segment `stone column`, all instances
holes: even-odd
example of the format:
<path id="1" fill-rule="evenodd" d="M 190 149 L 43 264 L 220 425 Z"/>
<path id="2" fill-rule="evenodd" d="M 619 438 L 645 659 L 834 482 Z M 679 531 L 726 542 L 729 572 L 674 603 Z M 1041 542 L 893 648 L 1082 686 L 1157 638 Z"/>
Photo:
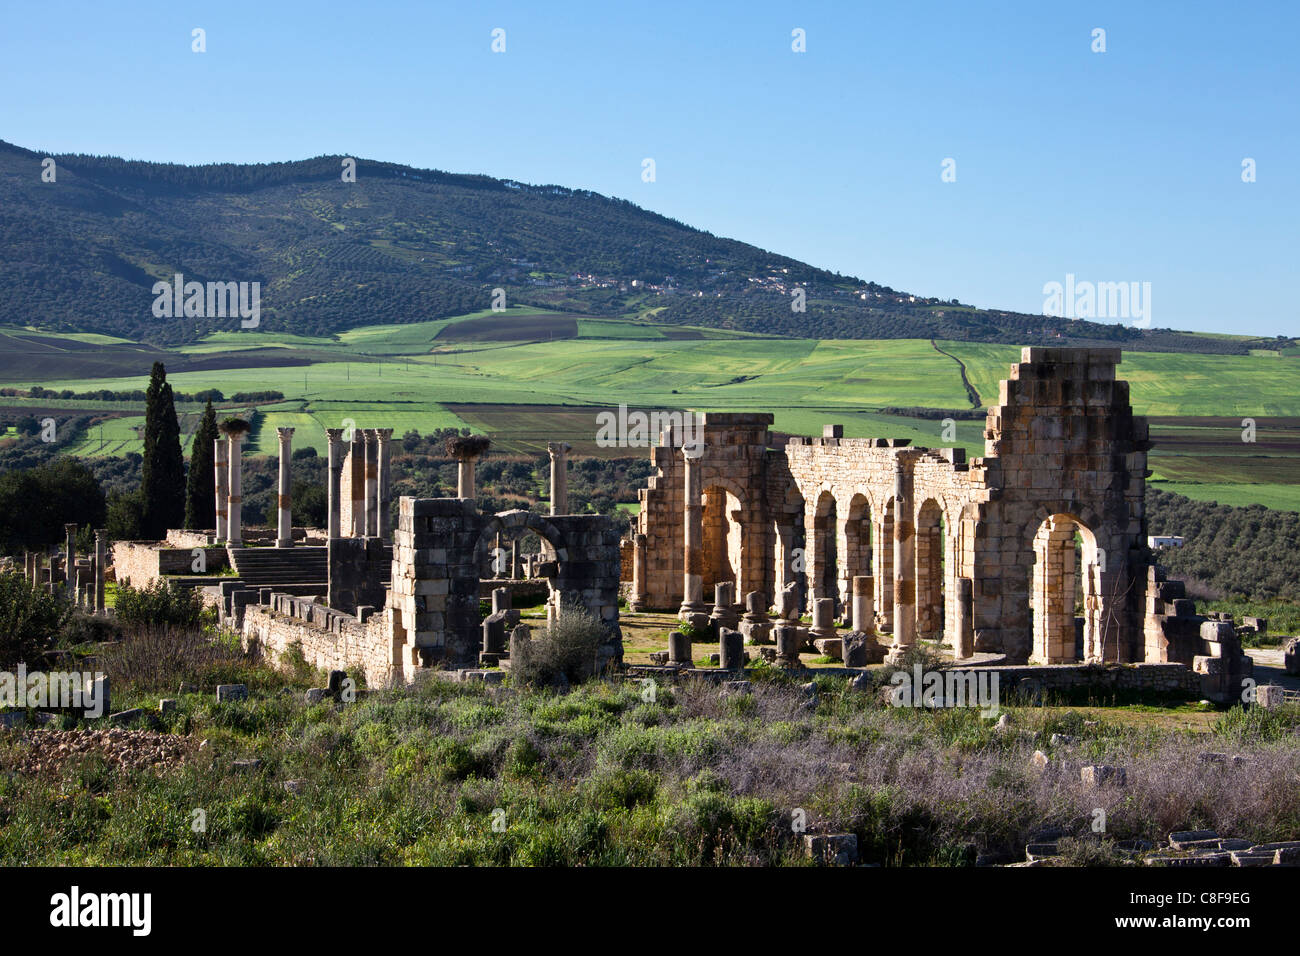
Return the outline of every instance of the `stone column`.
<path id="1" fill-rule="evenodd" d="M 820 639 L 834 638 L 838 635 L 834 623 L 835 598 L 831 597 L 816 598 L 813 603 L 812 620 L 810 631 L 813 638 Z"/>
<path id="2" fill-rule="evenodd" d="M 381 537 L 387 536 L 391 530 L 390 524 L 391 446 L 392 428 L 375 429 L 378 443 L 377 462 L 377 483 L 378 487 L 376 500 L 377 516 L 376 533 Z"/>
<path id="3" fill-rule="evenodd" d="M 702 628 L 707 626 L 708 609 L 703 600 L 703 534 L 701 488 L 701 461 L 699 457 L 684 454 L 684 564 L 683 601 L 679 611 L 680 618 Z"/>
<path id="4" fill-rule="evenodd" d="M 633 571 L 631 592 L 628 602 L 628 610 L 633 611 L 642 611 L 646 605 L 646 579 L 648 559 L 648 539 L 644 533 L 636 533 L 633 537 Z"/>
<path id="5" fill-rule="evenodd" d="M 365 479 L 364 475 L 365 457 L 365 444 L 362 430 L 353 427 L 349 455 L 349 472 L 351 495 L 351 520 L 347 536 L 362 537 L 365 532 Z"/>
<path id="6" fill-rule="evenodd" d="M 873 576 L 854 576 L 852 580 L 852 616 L 851 629 L 856 632 L 867 633 L 874 633 L 874 581 Z"/>
<path id="7" fill-rule="evenodd" d="M 214 475 L 216 528 L 215 532 L 217 543 L 226 543 L 228 536 L 228 442 L 225 437 L 218 437 L 214 442 Z"/>
<path id="8" fill-rule="evenodd" d="M 56 592 L 56 579 L 58 571 L 58 560 L 57 551 L 52 550 L 48 556 L 48 572 L 47 591 L 52 597 Z"/>
<path id="9" fill-rule="evenodd" d="M 894 547 L 893 641 L 888 660 L 892 663 L 899 662 L 915 639 L 915 539 L 911 501 L 907 492 L 904 468 L 901 463 L 896 466 L 895 484 Z"/>
<path id="10" fill-rule="evenodd" d="M 568 513 L 567 488 L 567 454 L 572 446 L 564 442 L 552 442 L 547 444 L 551 463 L 550 486 L 550 515 L 560 515 Z"/>
<path id="11" fill-rule="evenodd" d="M 476 456 L 465 455 L 458 458 L 458 486 L 457 497 L 472 499 L 476 498 L 475 473 Z"/>
<path id="12" fill-rule="evenodd" d="M 513 539 L 510 544 L 510 568 L 508 576 L 511 580 L 517 580 L 520 576 L 518 572 L 518 548 L 519 546 L 518 539 Z"/>
<path id="13" fill-rule="evenodd" d="M 974 653 L 972 617 L 973 582 L 968 578 L 956 578 L 957 598 L 955 602 L 956 618 L 953 625 L 954 639 L 954 657 L 958 659 L 970 658 Z"/>
<path id="14" fill-rule="evenodd" d="M 279 443 L 278 506 L 278 519 L 276 548 L 289 548 L 293 546 L 292 531 L 291 463 L 293 427 L 277 427 Z"/>
<path id="15" fill-rule="evenodd" d="M 64 562 L 66 582 L 66 597 L 69 602 L 75 604 L 76 600 L 75 578 L 76 552 L 75 539 L 78 526 L 74 523 L 65 523 L 65 553 Z"/>
<path id="16" fill-rule="evenodd" d="M 94 591 L 94 611 L 99 614 L 106 614 L 105 591 L 105 581 L 107 554 L 107 534 L 105 529 L 96 529 L 95 534 Z"/>
<path id="17" fill-rule="evenodd" d="M 227 436 L 229 440 L 228 491 L 228 533 L 227 540 L 230 545 L 237 546 L 242 545 L 242 468 L 241 445 L 244 437 L 242 433 L 232 433 Z"/>
<path id="18" fill-rule="evenodd" d="M 363 429 L 364 451 L 364 535 L 369 537 L 378 536 L 378 436 L 375 429 Z"/>
<path id="19" fill-rule="evenodd" d="M 341 478 L 344 455 L 342 437 L 343 429 L 326 429 L 328 452 L 328 513 L 327 536 L 331 540 L 341 537 Z"/>

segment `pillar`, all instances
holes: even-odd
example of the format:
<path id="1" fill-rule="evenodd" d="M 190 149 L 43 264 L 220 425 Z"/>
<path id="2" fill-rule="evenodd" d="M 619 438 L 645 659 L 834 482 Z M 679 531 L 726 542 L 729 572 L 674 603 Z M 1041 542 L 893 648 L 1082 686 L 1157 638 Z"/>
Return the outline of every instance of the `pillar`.
<path id="1" fill-rule="evenodd" d="M 910 497 L 907 493 L 905 470 L 900 462 L 896 467 L 894 497 L 894 536 L 893 643 L 889 653 L 889 662 L 897 663 L 915 640 L 915 537 Z"/>
<path id="2" fill-rule="evenodd" d="M 854 576 L 852 580 L 852 631 L 866 633 L 874 633 L 874 581 L 873 576 Z"/>
<path id="3" fill-rule="evenodd" d="M 974 653 L 972 618 L 973 582 L 968 578 L 960 577 L 956 579 L 957 599 L 955 603 L 956 611 L 956 619 L 953 624 L 954 638 L 954 657 L 958 659 L 971 658 Z"/>
<path id="4" fill-rule="evenodd" d="M 377 495 L 376 499 L 377 517 L 377 534 L 382 537 L 388 536 L 391 531 L 390 509 L 391 483 L 391 439 L 393 432 L 392 428 L 375 429 L 378 444 L 377 459 Z"/>
<path id="5" fill-rule="evenodd" d="M 463 456 L 458 459 L 458 485 L 457 498 L 476 498 L 475 475 L 475 468 L 476 458 L 472 456 Z"/>
<path id="6" fill-rule="evenodd" d="M 564 442 L 550 442 L 548 447 L 551 463 L 550 486 L 550 515 L 560 515 L 568 513 L 567 488 L 567 453 L 572 446 Z"/>
<path id="7" fill-rule="evenodd" d="M 65 552 L 64 563 L 66 583 L 65 590 L 65 597 L 71 603 L 76 604 L 75 576 L 76 554 L 75 538 L 78 526 L 74 523 L 65 523 Z"/>
<path id="8" fill-rule="evenodd" d="M 707 607 L 703 601 L 703 534 L 701 488 L 701 461 L 699 457 L 684 454 L 684 566 L 683 601 L 679 611 L 679 617 L 692 623 L 707 622 Z"/>
<path id="9" fill-rule="evenodd" d="M 228 440 L 224 437 L 218 437 L 214 442 L 214 475 L 216 528 L 215 533 L 217 543 L 225 543 L 228 537 Z"/>
<path id="10" fill-rule="evenodd" d="M 363 433 L 364 439 L 365 469 L 364 474 L 364 533 L 368 538 L 379 535 L 378 522 L 378 469 L 379 447 L 377 429 L 364 429 Z"/>
<path id="11" fill-rule="evenodd" d="M 293 427 L 277 427 L 279 443 L 278 506 L 278 519 L 276 548 L 292 548 L 291 468 Z"/>
<path id="12" fill-rule="evenodd" d="M 648 563 L 648 539 L 644 533 L 636 533 L 633 537 L 633 565 L 631 593 L 628 602 L 628 610 L 633 611 L 642 611 L 647 604 L 646 591 L 646 579 Z"/>
<path id="13" fill-rule="evenodd" d="M 105 529 L 96 529 L 95 534 L 94 599 L 94 609 L 96 613 L 101 614 L 106 613 L 105 592 L 105 580 L 107 553 L 107 534 Z"/>
<path id="14" fill-rule="evenodd" d="M 343 429 L 326 429 L 328 464 L 328 503 L 327 536 L 331 540 L 341 537 L 341 478 L 344 455 L 342 437 Z"/>
<path id="15" fill-rule="evenodd" d="M 520 576 L 518 572 L 518 549 L 519 545 L 517 537 L 510 542 L 510 568 L 508 577 L 512 580 L 517 580 Z"/>
<path id="16" fill-rule="evenodd" d="M 240 546 L 242 542 L 242 462 L 241 453 L 242 433 L 232 433 L 227 436 L 229 440 L 228 489 L 228 528 L 227 543 L 233 546 Z"/>
<path id="17" fill-rule="evenodd" d="M 365 456 L 365 445 L 362 430 L 353 428 L 350 450 L 351 521 L 347 536 L 362 537 L 365 533 L 365 478 L 364 474 Z"/>

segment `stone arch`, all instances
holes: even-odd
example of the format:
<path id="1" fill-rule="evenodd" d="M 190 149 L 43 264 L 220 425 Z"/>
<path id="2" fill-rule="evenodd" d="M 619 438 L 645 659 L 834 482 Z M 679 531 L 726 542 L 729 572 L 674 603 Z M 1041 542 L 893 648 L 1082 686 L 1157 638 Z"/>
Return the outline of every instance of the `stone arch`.
<path id="1" fill-rule="evenodd" d="M 874 536 L 872 521 L 875 510 L 869 497 L 864 491 L 857 491 L 852 495 L 844 512 L 844 560 L 843 577 L 849 584 L 850 594 L 853 576 L 872 576 L 874 564 L 873 554 Z"/>
<path id="2" fill-rule="evenodd" d="M 824 485 L 819 490 L 811 508 L 806 511 L 806 558 L 809 594 L 814 600 L 820 598 L 836 598 L 838 593 L 838 535 L 837 522 L 838 510 L 836 498 L 830 488 Z"/>
<path id="3" fill-rule="evenodd" d="M 1104 569 L 1104 551 L 1099 551 L 1097 531 L 1081 513 L 1055 512 L 1045 516 L 1034 530 L 1032 544 L 1034 559 L 1030 588 L 1032 643 L 1031 661 L 1042 663 L 1066 663 L 1099 657 L 1102 640 L 1100 625 L 1107 609 L 1100 588 L 1100 571 Z M 1076 639 L 1076 595 L 1081 596 L 1084 609 L 1083 648 Z"/>
<path id="4" fill-rule="evenodd" d="M 927 496 L 917 509 L 915 527 L 915 553 L 917 636 L 929 639 L 939 638 L 944 633 L 945 609 L 945 576 L 951 561 L 951 554 L 946 554 L 948 536 L 946 532 L 944 511 L 937 499 Z"/>
<path id="5" fill-rule="evenodd" d="M 703 558 L 702 577 L 705 600 L 711 600 L 713 586 L 730 581 L 738 595 L 741 591 L 747 549 L 751 546 L 747 526 L 749 522 L 747 496 L 734 482 L 724 478 L 708 479 L 701 491 L 702 507 L 701 517 Z"/>

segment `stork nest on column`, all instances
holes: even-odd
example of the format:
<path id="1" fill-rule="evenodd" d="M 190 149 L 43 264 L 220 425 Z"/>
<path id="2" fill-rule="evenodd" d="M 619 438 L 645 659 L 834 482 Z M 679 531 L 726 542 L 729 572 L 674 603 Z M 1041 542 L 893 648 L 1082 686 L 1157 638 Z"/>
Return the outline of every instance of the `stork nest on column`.
<path id="1" fill-rule="evenodd" d="M 485 435 L 469 435 L 467 436 L 452 436 L 445 440 L 444 447 L 447 453 L 458 460 L 472 459 L 481 456 L 491 447 L 491 440 Z"/>
<path id="2" fill-rule="evenodd" d="M 223 434 L 230 435 L 241 435 L 246 434 L 251 431 L 251 426 L 248 421 L 238 418 L 233 417 L 224 420 L 219 424 L 219 429 Z"/>

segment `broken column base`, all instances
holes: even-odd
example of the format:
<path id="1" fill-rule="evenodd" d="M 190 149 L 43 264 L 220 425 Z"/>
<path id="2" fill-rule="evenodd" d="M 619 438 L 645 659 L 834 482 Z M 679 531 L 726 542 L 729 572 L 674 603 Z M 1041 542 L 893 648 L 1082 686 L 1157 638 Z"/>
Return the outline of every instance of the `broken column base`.
<path id="1" fill-rule="evenodd" d="M 772 623 L 765 621 L 747 621 L 742 619 L 738 627 L 739 631 L 744 635 L 745 642 L 752 645 L 769 644 L 772 640 Z"/>
<path id="2" fill-rule="evenodd" d="M 842 638 L 841 659 L 846 667 L 862 667 L 883 662 L 885 657 L 885 648 L 880 645 L 873 634 L 860 631 L 853 631 Z"/>

